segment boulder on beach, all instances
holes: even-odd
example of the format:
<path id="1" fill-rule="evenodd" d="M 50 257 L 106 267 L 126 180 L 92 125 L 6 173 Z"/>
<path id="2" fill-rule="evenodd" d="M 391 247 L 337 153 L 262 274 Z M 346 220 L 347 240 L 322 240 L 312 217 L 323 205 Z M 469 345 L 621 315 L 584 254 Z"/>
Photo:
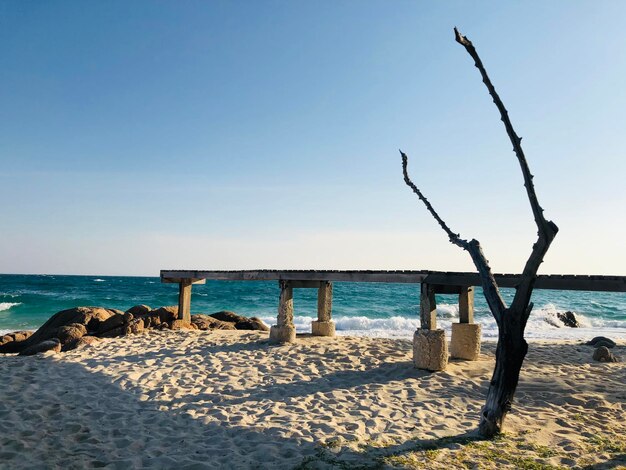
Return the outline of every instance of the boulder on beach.
<path id="1" fill-rule="evenodd" d="M 140 334 L 150 329 L 169 329 L 174 330 L 187 329 L 210 330 L 248 330 L 269 331 L 268 326 L 261 320 L 255 317 L 248 318 L 229 311 L 223 311 L 208 315 L 192 315 L 190 323 L 178 318 L 178 306 L 167 306 L 152 310 L 146 305 L 137 305 L 124 312 L 120 310 L 97 307 L 77 307 L 57 312 L 35 332 L 21 331 L 8 334 L 0 337 L 0 353 L 19 353 L 23 355 L 30 355 L 50 350 L 57 351 L 69 351 L 78 347 L 94 344 L 98 339 Z"/>
<path id="2" fill-rule="evenodd" d="M 619 359 L 615 356 L 612 353 L 606 346 L 601 346 L 594 350 L 593 359 L 600 362 L 619 362 Z"/>
<path id="3" fill-rule="evenodd" d="M 9 333 L 0 337 L 0 346 L 10 343 L 15 342 L 20 342 L 25 340 L 33 334 L 33 331 L 16 331 L 18 332 Z"/>
<path id="4" fill-rule="evenodd" d="M 178 319 L 178 306 L 165 306 L 151 311 L 149 315 L 158 315 L 162 323 L 169 322 Z"/>
<path id="5" fill-rule="evenodd" d="M 64 345 L 70 342 L 75 341 L 87 334 L 87 328 L 83 324 L 77 323 L 73 323 L 66 326 L 59 327 L 57 332 L 57 336 L 60 341 L 62 345 Z"/>
<path id="6" fill-rule="evenodd" d="M 234 323 L 227 322 L 219 320 L 213 317 L 208 315 L 199 314 L 191 315 L 191 322 L 195 325 L 198 330 L 236 330 Z"/>
<path id="7" fill-rule="evenodd" d="M 231 311 L 221 311 L 211 314 L 210 316 L 218 320 L 225 322 L 234 323 L 236 329 L 241 330 L 248 330 L 269 331 L 269 328 L 263 321 L 256 317 L 245 317 L 237 314 Z"/>
<path id="8" fill-rule="evenodd" d="M 35 344 L 31 346 L 25 348 L 18 354 L 21 356 L 27 356 L 45 352 L 50 351 L 57 352 L 61 352 L 62 346 L 60 340 L 57 338 L 53 338 Z"/>
<path id="9" fill-rule="evenodd" d="M 138 334 L 144 332 L 144 322 L 142 318 L 138 318 L 132 320 L 124 326 L 124 335 Z"/>
<path id="10" fill-rule="evenodd" d="M 88 332 L 97 331 L 100 324 L 119 311 L 112 309 L 107 309 L 99 307 L 76 307 L 58 312 L 45 322 L 40 328 L 27 338 L 23 340 L 9 342 L 0 346 L 0 353 L 18 353 L 32 346 L 47 340 L 54 338 L 58 338 L 59 328 L 74 324 L 80 324 L 86 327 Z"/>
<path id="11" fill-rule="evenodd" d="M 589 345 L 594 347 L 597 348 L 603 346 L 608 348 L 612 348 L 616 346 L 615 342 L 609 338 L 602 336 L 598 336 L 587 342 L 585 345 Z"/>
<path id="12" fill-rule="evenodd" d="M 159 327 L 161 324 L 161 318 L 159 314 L 155 311 L 151 311 L 148 313 L 143 315 L 142 318 L 144 322 L 144 326 L 146 329 L 150 329 Z"/>
<path id="13" fill-rule="evenodd" d="M 149 306 L 145 305 L 135 305 L 126 311 L 126 313 L 129 313 L 136 317 L 140 316 L 145 315 L 152 311 L 152 310 Z"/>
<path id="14" fill-rule="evenodd" d="M 129 321 L 133 318 L 132 314 L 121 313 L 117 313 L 112 315 L 106 320 L 100 323 L 97 330 L 97 334 L 103 334 L 110 331 L 120 327 Z"/>
<path id="15" fill-rule="evenodd" d="M 64 352 L 70 351 L 76 349 L 87 346 L 91 346 L 101 341 L 101 339 L 95 336 L 90 335 L 86 335 L 79 338 L 73 340 L 62 345 L 61 351 Z"/>

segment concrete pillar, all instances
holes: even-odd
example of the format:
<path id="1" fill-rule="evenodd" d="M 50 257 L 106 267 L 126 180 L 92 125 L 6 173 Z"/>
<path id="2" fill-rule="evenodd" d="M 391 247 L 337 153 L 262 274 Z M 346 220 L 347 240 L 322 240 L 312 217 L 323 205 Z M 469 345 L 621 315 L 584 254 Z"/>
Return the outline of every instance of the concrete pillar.
<path id="1" fill-rule="evenodd" d="M 429 330 L 421 328 L 415 331 L 413 342 L 413 360 L 416 368 L 432 371 L 442 371 L 447 367 L 448 359 L 448 352 L 447 343 L 444 330 Z"/>
<path id="2" fill-rule="evenodd" d="M 191 301 L 192 279 L 181 279 L 179 286 L 178 309 L 178 319 L 189 324 L 191 321 L 190 307 Z"/>
<path id="3" fill-rule="evenodd" d="M 459 295 L 459 309 L 460 323 L 474 323 L 474 286 L 463 286 Z"/>
<path id="4" fill-rule="evenodd" d="M 446 368 L 448 361 L 448 352 L 447 343 L 444 330 L 436 330 L 436 306 L 435 291 L 434 287 L 422 282 L 420 292 L 420 328 L 415 332 L 413 340 L 413 359 L 415 367 L 431 371 L 440 371 Z"/>
<path id="5" fill-rule="evenodd" d="M 296 330 L 293 321 L 293 289 L 289 282 L 288 281 L 279 280 L 280 292 L 277 321 L 277 325 L 272 326 L 270 329 L 270 342 L 275 343 L 295 342 L 296 336 Z"/>
<path id="6" fill-rule="evenodd" d="M 462 287 L 459 296 L 459 324 L 452 324 L 452 330 L 450 348 L 451 357 L 460 359 L 471 360 L 477 360 L 479 356 L 481 347 L 481 325 L 473 323 L 474 303 L 474 286 Z"/>
<path id="7" fill-rule="evenodd" d="M 436 328 L 436 307 L 435 292 L 433 286 L 422 282 L 420 290 L 420 329 L 435 330 Z"/>
<path id="8" fill-rule="evenodd" d="M 318 317 L 317 321 L 312 321 L 312 334 L 315 336 L 335 336 L 335 323 L 331 320 L 332 306 L 332 282 L 326 281 L 322 281 L 318 290 L 317 315 Z"/>
<path id="9" fill-rule="evenodd" d="M 455 358 L 476 361 L 479 357 L 481 346 L 481 325 L 472 323 L 454 323 L 452 326 L 450 349 L 451 358 Z"/>

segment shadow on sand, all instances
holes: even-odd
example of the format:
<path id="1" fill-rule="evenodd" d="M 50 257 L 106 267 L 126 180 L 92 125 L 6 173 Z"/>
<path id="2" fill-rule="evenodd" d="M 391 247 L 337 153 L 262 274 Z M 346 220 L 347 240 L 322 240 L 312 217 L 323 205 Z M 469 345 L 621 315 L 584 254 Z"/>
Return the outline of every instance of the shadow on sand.
<path id="1" fill-rule="evenodd" d="M 60 467 L 65 468 L 277 468 L 318 468 L 318 463 L 327 468 L 379 468 L 382 457 L 401 454 L 418 449 L 436 449 L 454 444 L 463 444 L 480 438 L 472 431 L 439 439 L 415 440 L 383 448 L 365 447 L 358 451 L 347 449 L 336 455 L 306 439 L 288 437 L 278 428 L 240 426 L 233 422 L 211 420 L 194 415 L 214 394 L 200 394 L 172 400 L 165 399 L 145 400 L 139 388 L 122 389 L 114 376 L 107 375 L 106 370 L 116 359 L 98 357 L 84 362 L 97 362 L 100 367 L 95 371 L 81 364 L 48 357 L 10 357 L 0 357 L 0 370 L 5 381 L 11 381 L 11 386 L 3 386 L 0 391 L 0 461 L 12 468 Z M 426 388 L 432 375 L 413 368 L 409 361 L 384 364 L 368 370 L 349 370 L 330 373 L 318 378 L 262 386 L 233 393 L 219 405 L 236 407 L 247 401 L 275 400 L 277 396 L 284 398 L 331 392 L 337 388 L 357 387 L 394 381 L 417 380 Z M 206 357 L 220 352 L 272 350 L 264 341 L 201 347 L 195 354 Z M 139 363 L 151 359 L 162 360 L 172 353 L 172 348 L 124 358 Z M 448 392 L 457 397 L 466 397 L 470 392 L 461 385 Z M 611 461 L 589 468 L 609 468 L 611 463 L 623 463 L 624 455 L 618 455 Z"/>

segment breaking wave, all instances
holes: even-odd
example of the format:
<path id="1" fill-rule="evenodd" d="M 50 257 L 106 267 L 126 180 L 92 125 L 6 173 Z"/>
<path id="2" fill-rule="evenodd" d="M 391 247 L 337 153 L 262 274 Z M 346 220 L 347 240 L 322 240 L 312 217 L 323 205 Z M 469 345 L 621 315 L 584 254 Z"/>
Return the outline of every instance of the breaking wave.
<path id="1" fill-rule="evenodd" d="M 19 302 L 15 303 L 9 302 L 0 302 L 0 311 L 5 311 L 10 309 L 15 306 L 21 305 L 21 303 Z"/>

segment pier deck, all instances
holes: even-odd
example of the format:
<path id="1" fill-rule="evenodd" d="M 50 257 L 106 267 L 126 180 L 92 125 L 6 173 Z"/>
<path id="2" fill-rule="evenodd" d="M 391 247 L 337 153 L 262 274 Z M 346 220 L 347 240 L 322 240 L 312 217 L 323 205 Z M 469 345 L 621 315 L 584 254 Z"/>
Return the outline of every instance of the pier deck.
<path id="1" fill-rule="evenodd" d="M 178 283 L 183 279 L 210 280 L 277 281 L 281 280 L 292 281 L 371 282 L 394 283 L 426 283 L 436 287 L 437 293 L 446 293 L 445 285 L 458 289 L 462 286 L 481 286 L 479 274 L 470 272 L 418 271 L 396 270 L 244 270 L 230 271 L 208 270 L 160 270 L 161 281 L 165 283 L 171 282 Z M 626 292 L 626 276 L 594 275 L 554 275 L 538 275 L 535 288 L 542 289 Z M 516 287 L 521 277 L 515 274 L 494 274 L 499 287 Z M 450 293 L 455 293 L 459 290 L 449 289 Z"/>
<path id="2" fill-rule="evenodd" d="M 193 284 L 201 284 L 208 280 L 243 281 L 278 281 L 280 289 L 277 323 L 270 328 L 270 341 L 276 343 L 288 343 L 296 340 L 296 331 L 293 319 L 293 288 L 316 288 L 318 292 L 318 320 L 312 322 L 312 334 L 319 336 L 335 336 L 335 325 L 331 318 L 333 282 L 420 283 L 420 327 L 414 334 L 414 362 L 416 367 L 433 371 L 445 369 L 448 359 L 448 349 L 444 331 L 437 328 L 435 294 L 459 294 L 459 322 L 452 325 L 450 352 L 452 357 L 476 361 L 480 352 L 481 326 L 473 322 L 474 304 L 474 287 L 481 285 L 479 274 L 469 272 L 457 272 L 386 270 L 249 270 L 228 271 L 208 270 L 161 270 L 161 283 L 179 283 L 178 317 L 186 322 L 190 322 L 191 289 Z M 626 292 L 626 276 L 586 275 L 539 275 L 536 279 L 535 289 L 579 290 L 586 291 Z M 516 288 L 522 276 L 513 274 L 494 274 L 499 287 Z"/>

